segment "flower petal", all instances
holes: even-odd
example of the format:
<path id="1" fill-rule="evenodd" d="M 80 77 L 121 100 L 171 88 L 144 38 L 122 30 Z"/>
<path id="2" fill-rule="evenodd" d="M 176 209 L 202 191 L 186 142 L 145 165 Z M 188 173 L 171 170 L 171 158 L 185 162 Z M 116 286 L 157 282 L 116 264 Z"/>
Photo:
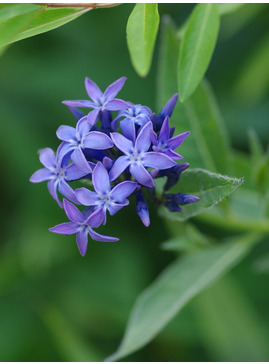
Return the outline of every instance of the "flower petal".
<path id="1" fill-rule="evenodd" d="M 75 146 L 67 142 L 62 142 L 58 148 L 57 150 L 56 157 L 57 161 L 60 161 L 62 159 L 66 156 L 67 161 L 66 166 L 69 161 L 71 153 L 72 153 L 75 148 Z"/>
<path id="2" fill-rule="evenodd" d="M 79 188 L 75 190 L 77 200 L 82 204 L 86 206 L 91 206 L 96 205 L 98 200 L 99 200 L 98 196 L 96 193 L 96 192 L 91 191 L 88 189 L 84 187 L 80 188 Z"/>
<path id="3" fill-rule="evenodd" d="M 37 183 L 49 180 L 54 178 L 56 176 L 50 170 L 46 168 L 44 168 L 37 170 L 30 178 L 30 182 Z"/>
<path id="4" fill-rule="evenodd" d="M 138 182 L 142 185 L 149 187 L 154 187 L 155 185 L 153 179 L 149 173 L 142 165 L 138 164 L 132 164 L 130 167 L 130 172 L 132 175 L 136 180 Z"/>
<path id="5" fill-rule="evenodd" d="M 174 161 L 169 157 L 163 153 L 153 152 L 147 152 L 149 153 L 145 153 L 145 155 L 143 158 L 143 165 L 147 167 L 149 167 L 161 169 L 166 169 L 172 167 L 176 165 L 176 162 Z"/>
<path id="6" fill-rule="evenodd" d="M 87 250 L 88 240 L 88 232 L 84 229 L 79 231 L 78 231 L 76 236 L 76 240 L 79 251 L 82 256 L 85 256 Z"/>
<path id="7" fill-rule="evenodd" d="M 39 156 L 40 161 L 46 168 L 50 169 L 54 169 L 56 166 L 56 158 L 54 152 L 51 148 L 45 148 L 40 151 Z"/>
<path id="8" fill-rule="evenodd" d="M 129 202 L 126 198 L 122 203 L 111 203 L 108 208 L 108 210 L 111 216 L 113 216 L 115 214 L 121 209 L 129 204 Z"/>
<path id="9" fill-rule="evenodd" d="M 98 162 L 96 166 L 93 171 L 92 176 L 92 181 L 95 191 L 99 194 L 105 194 L 109 192 L 110 192 L 111 188 L 110 187 L 110 181 L 109 176 L 107 171 L 101 162 Z"/>
<path id="10" fill-rule="evenodd" d="M 79 139 L 83 139 L 81 138 L 91 130 L 92 126 L 88 121 L 88 120 L 87 116 L 82 117 L 77 123 L 76 128 L 76 140 Z"/>
<path id="11" fill-rule="evenodd" d="M 131 120 L 129 118 L 123 119 L 125 120 L 120 121 L 120 126 L 124 136 L 130 140 L 134 143 L 135 142 L 136 134 L 135 123 Z"/>
<path id="12" fill-rule="evenodd" d="M 72 222 L 66 222 L 68 223 L 63 223 L 55 226 L 51 228 L 49 228 L 49 231 L 60 234 L 69 235 L 76 233 L 80 227 L 76 224 Z"/>
<path id="13" fill-rule="evenodd" d="M 86 223 L 89 227 L 91 227 L 96 228 L 100 226 L 105 219 L 106 215 L 105 216 L 105 212 L 102 207 L 96 210 L 87 218 Z"/>
<path id="14" fill-rule="evenodd" d="M 94 102 L 98 103 L 99 100 L 102 95 L 103 95 L 101 91 L 97 85 L 92 80 L 87 77 L 85 80 L 85 87 L 87 92 L 89 96 Z"/>
<path id="15" fill-rule="evenodd" d="M 57 137 L 61 140 L 68 142 L 76 141 L 76 129 L 70 126 L 65 125 L 61 125 L 57 130 L 56 133 Z"/>
<path id="16" fill-rule="evenodd" d="M 129 181 L 125 181 L 116 185 L 112 190 L 110 195 L 113 202 L 117 202 L 120 203 L 134 192 L 134 191 L 138 186 L 139 185 L 135 182 Z"/>
<path id="17" fill-rule="evenodd" d="M 78 209 L 78 208 L 71 203 L 65 199 L 63 199 L 63 203 L 65 212 L 70 221 L 74 222 L 75 223 L 83 223 L 85 219 L 84 218 L 82 214 Z"/>
<path id="18" fill-rule="evenodd" d="M 123 153 L 128 154 L 132 152 L 133 148 L 134 147 L 132 142 L 128 139 L 122 135 L 116 132 L 114 132 L 110 134 L 112 140 L 118 149 L 120 149 Z"/>
<path id="19" fill-rule="evenodd" d="M 67 181 L 71 181 L 79 179 L 83 177 L 88 174 L 88 173 L 81 171 L 74 163 L 70 163 L 65 169 L 65 178 Z M 94 163 L 88 162 L 89 168 L 94 167 Z"/>
<path id="20" fill-rule="evenodd" d="M 62 204 L 58 197 L 57 191 L 58 183 L 56 180 L 52 180 L 50 181 L 49 181 L 47 185 L 49 192 L 51 195 L 56 201 L 61 208 L 64 206 Z"/>
<path id="21" fill-rule="evenodd" d="M 152 144 L 156 146 L 158 143 L 157 135 L 152 129 L 150 135 Z"/>
<path id="22" fill-rule="evenodd" d="M 69 107 L 69 106 L 74 107 L 80 107 L 95 108 L 95 104 L 93 102 L 86 100 L 65 100 L 67 101 L 63 101 L 62 103 Z"/>
<path id="23" fill-rule="evenodd" d="M 76 148 L 71 155 L 72 160 L 79 169 L 87 174 L 90 173 L 92 173 L 92 170 L 88 163 L 88 162 L 81 149 L 80 148 Z"/>
<path id="24" fill-rule="evenodd" d="M 165 153 L 166 155 L 175 160 L 178 160 L 183 159 L 183 156 L 182 156 L 171 149 L 168 149 Z"/>
<path id="25" fill-rule="evenodd" d="M 96 131 L 92 131 L 85 135 L 83 139 L 83 147 L 86 148 L 101 150 L 110 148 L 114 145 L 112 141 L 109 137 L 109 136 L 102 132 Z"/>
<path id="26" fill-rule="evenodd" d="M 110 242 L 114 242 L 119 240 L 119 239 L 115 237 L 105 236 L 100 234 L 96 232 L 92 229 L 90 229 L 89 233 L 92 239 L 97 241 Z"/>
<path id="27" fill-rule="evenodd" d="M 100 110 L 98 107 L 97 109 L 95 109 L 89 112 L 87 116 L 88 121 L 90 125 L 95 125 L 97 121 L 99 116 Z"/>
<path id="28" fill-rule="evenodd" d="M 168 139 L 167 145 L 169 148 L 174 150 L 175 149 L 181 144 L 190 133 L 188 130 L 187 132 L 185 132 L 174 137 L 169 140 Z"/>
<path id="29" fill-rule="evenodd" d="M 144 152 L 148 151 L 149 148 L 151 143 L 151 137 L 150 137 L 153 126 L 151 121 L 148 122 L 148 123 L 141 128 L 135 143 L 135 147 L 138 152 Z"/>
<path id="30" fill-rule="evenodd" d="M 76 197 L 75 191 L 69 186 L 65 180 L 61 180 L 59 183 L 58 188 L 59 192 L 65 197 L 67 198 L 74 203 L 79 204 L 79 202 Z"/>
<path id="31" fill-rule="evenodd" d="M 130 159 L 126 156 L 120 156 L 115 162 L 112 167 L 109 173 L 110 182 L 116 179 L 131 163 Z"/>
<path id="32" fill-rule="evenodd" d="M 127 78 L 125 77 L 123 77 L 119 79 L 115 81 L 115 82 L 108 86 L 104 93 L 104 96 L 105 100 L 109 101 L 111 100 L 116 96 L 123 86 Z"/>
<path id="33" fill-rule="evenodd" d="M 120 99 L 113 99 L 112 101 L 108 101 L 105 105 L 105 109 L 112 111 L 116 111 L 125 109 L 130 107 L 130 104 L 127 102 Z"/>
<path id="34" fill-rule="evenodd" d="M 170 134 L 169 121 L 169 117 L 165 117 L 164 121 L 161 128 L 159 136 L 159 142 L 164 143 L 169 139 Z"/>

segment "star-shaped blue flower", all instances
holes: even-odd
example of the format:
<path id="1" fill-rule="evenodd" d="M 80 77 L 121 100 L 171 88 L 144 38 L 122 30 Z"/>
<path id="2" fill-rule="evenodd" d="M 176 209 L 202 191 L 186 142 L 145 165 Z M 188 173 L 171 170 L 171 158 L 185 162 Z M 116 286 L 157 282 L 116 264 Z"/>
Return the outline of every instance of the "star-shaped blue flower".
<path id="1" fill-rule="evenodd" d="M 131 106 L 130 104 L 122 100 L 114 98 L 121 89 L 126 81 L 126 77 L 122 77 L 107 87 L 104 93 L 98 87 L 93 81 L 88 78 L 85 79 L 85 87 L 87 92 L 89 96 L 92 101 L 87 100 L 63 101 L 63 104 L 73 107 L 84 107 L 93 109 L 88 115 L 88 121 L 93 124 L 96 122 L 99 116 L 104 110 L 108 110 L 112 111 L 125 109 Z"/>
<path id="2" fill-rule="evenodd" d="M 110 170 L 109 175 L 111 181 L 115 180 L 125 169 L 129 167 L 129 171 L 136 181 L 145 186 L 154 188 L 155 184 L 152 177 L 145 167 L 150 167 L 160 169 L 160 170 L 172 167 L 177 163 L 163 153 L 148 151 L 151 144 L 151 139 L 150 135 L 152 130 L 152 122 L 150 121 L 141 129 L 134 143 L 117 132 L 111 133 L 111 138 L 118 149 L 122 151 L 125 155 L 119 157 L 115 162 Z"/>
<path id="3" fill-rule="evenodd" d="M 68 160 L 64 159 L 60 159 L 54 154 L 53 150 L 49 148 L 44 148 L 40 153 L 39 157 L 41 162 L 45 168 L 39 169 L 31 176 L 30 181 L 34 183 L 40 183 L 38 182 L 48 181 L 48 190 L 52 197 L 56 200 L 60 207 L 62 207 L 62 202 L 58 199 L 57 189 L 64 196 L 70 200 L 75 203 L 79 203 L 76 197 L 73 189 L 68 185 L 67 181 L 77 180 L 83 177 L 87 174 L 76 167 L 75 163 L 68 164 Z M 94 166 L 94 164 L 90 162 L 87 162 L 90 168 Z"/>
<path id="4" fill-rule="evenodd" d="M 80 203 L 86 206 L 95 206 L 96 209 L 100 209 L 103 211 L 103 215 L 104 225 L 106 222 L 106 211 L 108 210 L 111 216 L 113 215 L 125 206 L 129 205 L 129 202 L 126 198 L 132 194 L 138 185 L 136 182 L 129 181 L 125 181 L 118 184 L 111 189 L 110 184 L 109 176 L 107 171 L 101 162 L 98 162 L 92 173 L 92 181 L 95 192 L 89 190 L 85 188 L 80 188 L 76 190 L 76 197 Z"/>
<path id="5" fill-rule="evenodd" d="M 173 159 L 178 160 L 183 158 L 182 156 L 174 151 L 185 139 L 190 133 L 191 132 L 185 132 L 174 137 L 170 138 L 171 131 L 169 127 L 169 117 L 167 116 L 164 120 L 160 131 L 159 136 L 152 130 L 151 135 L 151 140 L 153 144 L 153 147 L 152 147 L 154 151 L 163 153 Z"/>
<path id="6" fill-rule="evenodd" d="M 97 131 L 91 131 L 92 125 L 88 122 L 87 117 L 84 117 L 77 122 L 76 128 L 69 126 L 63 125 L 59 127 L 56 133 L 58 138 L 63 141 L 59 148 L 59 156 L 62 158 L 66 156 L 71 156 L 71 159 L 80 170 L 86 173 L 91 173 L 92 171 L 84 154 L 84 149 L 91 149 L 104 150 L 113 147 L 113 142 L 105 133 Z"/>
<path id="7" fill-rule="evenodd" d="M 87 209 L 81 212 L 71 203 L 64 199 L 63 202 L 65 212 L 70 221 L 70 222 L 63 223 L 55 226 L 49 229 L 50 231 L 55 233 L 67 235 L 76 234 L 76 239 L 79 250 L 83 257 L 86 253 L 88 241 L 88 233 L 92 239 L 97 241 L 112 242 L 119 240 L 119 239 L 115 237 L 105 236 L 98 233 L 93 230 L 101 225 L 103 218 L 102 210 L 100 208 L 92 213 L 92 209 Z"/>

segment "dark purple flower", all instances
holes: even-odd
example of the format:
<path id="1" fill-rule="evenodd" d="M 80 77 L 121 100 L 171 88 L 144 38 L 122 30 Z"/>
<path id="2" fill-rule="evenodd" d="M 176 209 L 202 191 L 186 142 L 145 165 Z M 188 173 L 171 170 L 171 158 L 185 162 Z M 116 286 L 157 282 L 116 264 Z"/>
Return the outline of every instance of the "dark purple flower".
<path id="1" fill-rule="evenodd" d="M 150 224 L 150 220 L 148 206 L 145 200 L 141 191 L 140 189 L 137 194 L 136 208 L 136 212 L 143 223 L 147 228 Z"/>
<path id="2" fill-rule="evenodd" d="M 59 127 L 56 133 L 58 138 L 63 141 L 59 148 L 59 157 L 63 158 L 66 155 L 70 156 L 72 160 L 79 169 L 86 173 L 91 173 L 92 171 L 84 154 L 83 150 L 88 148 L 93 149 L 101 150 L 111 148 L 113 145 L 113 143 L 109 137 L 104 133 L 97 131 L 91 131 L 92 125 L 87 121 L 87 117 L 84 117 L 77 122 L 76 128 L 69 126 L 63 125 Z"/>
<path id="3" fill-rule="evenodd" d="M 145 167 L 150 167 L 160 169 L 168 169 L 176 164 L 172 159 L 163 153 L 155 152 L 148 152 L 151 142 L 150 136 L 152 128 L 152 122 L 150 121 L 141 129 L 135 142 L 134 143 L 117 132 L 111 133 L 111 137 L 114 143 L 125 155 L 119 157 L 113 165 L 109 173 L 110 179 L 111 181 L 115 180 L 128 166 L 131 174 L 135 179 L 138 182 L 142 185 L 149 187 L 154 187 L 155 185 L 152 177 Z"/>
<path id="4" fill-rule="evenodd" d="M 37 183 L 45 181 L 49 181 L 47 185 L 50 195 L 56 200 L 60 207 L 62 207 L 62 203 L 60 201 L 58 197 L 57 190 L 64 196 L 70 200 L 75 203 L 79 203 L 76 198 L 74 190 L 70 187 L 66 181 L 70 181 L 82 178 L 87 174 L 76 167 L 75 163 L 68 164 L 68 160 L 58 159 L 51 148 L 44 148 L 40 153 L 40 162 L 46 167 L 36 171 L 31 177 L 30 182 Z M 90 169 L 94 164 L 87 161 Z"/>
<path id="5" fill-rule="evenodd" d="M 120 122 L 120 126 L 123 133 L 125 137 L 126 137 L 134 142 L 135 141 L 136 131 L 138 128 L 143 126 L 151 120 L 152 112 L 148 107 L 139 105 L 132 105 L 132 107 L 125 110 L 119 111 L 118 116 L 113 121 L 111 125 L 113 130 L 116 131 L 119 119 L 124 118 Z"/>
<path id="6" fill-rule="evenodd" d="M 88 233 L 92 239 L 97 241 L 112 242 L 119 240 L 119 239 L 115 237 L 105 236 L 98 233 L 93 230 L 101 225 L 103 217 L 102 209 L 98 209 L 92 213 L 88 209 L 81 213 L 73 204 L 64 199 L 63 201 L 64 209 L 68 218 L 69 218 L 70 222 L 60 224 L 53 227 L 48 230 L 55 233 L 67 235 L 76 234 L 76 239 L 79 250 L 83 257 L 86 253 L 88 241 Z"/>
<path id="7" fill-rule="evenodd" d="M 89 190 L 85 188 L 80 188 L 76 190 L 76 197 L 80 203 L 86 206 L 95 206 L 97 209 L 101 208 L 103 212 L 103 216 L 104 224 L 106 223 L 106 211 L 108 210 L 111 216 L 113 215 L 125 206 L 126 206 L 130 203 L 126 198 L 132 194 L 138 185 L 136 182 L 129 181 L 125 181 L 118 184 L 111 189 L 110 184 L 109 176 L 107 171 L 101 162 L 98 162 L 92 173 L 92 181 L 95 192 Z"/>
<path id="8" fill-rule="evenodd" d="M 101 111 L 101 113 L 105 110 L 111 110 L 109 111 L 117 110 L 121 110 L 129 107 L 130 104 L 122 100 L 114 98 L 121 89 L 126 81 L 126 77 L 122 77 L 107 87 L 107 88 L 103 94 L 98 86 L 94 82 L 88 78 L 85 79 L 85 84 L 86 90 L 89 96 L 92 101 L 86 100 L 64 101 L 63 102 L 65 105 L 73 107 L 84 107 L 93 109 L 88 115 L 88 121 L 93 124 L 96 122 Z"/>
<path id="9" fill-rule="evenodd" d="M 179 206 L 196 202 L 200 200 L 200 198 L 196 196 L 182 193 L 179 193 L 175 194 L 167 194 L 165 197 L 165 206 L 172 212 L 176 212 L 174 211 L 181 212 L 182 210 Z"/>
<path id="10" fill-rule="evenodd" d="M 183 133 L 170 138 L 169 117 L 167 116 L 164 121 L 161 128 L 159 135 L 159 137 L 152 129 L 151 134 L 151 140 L 153 144 L 153 147 L 152 147 L 154 151 L 163 153 L 167 155 L 171 158 L 175 160 L 182 159 L 183 157 L 179 154 L 174 151 L 185 139 L 190 133 L 191 132 L 185 132 Z"/>
<path id="11" fill-rule="evenodd" d="M 154 130 L 158 131 L 160 130 L 164 120 L 168 115 L 169 118 L 172 114 L 178 98 L 178 94 L 176 93 L 171 97 L 158 115 L 154 117 L 154 123 L 153 121 L 154 126 Z"/>

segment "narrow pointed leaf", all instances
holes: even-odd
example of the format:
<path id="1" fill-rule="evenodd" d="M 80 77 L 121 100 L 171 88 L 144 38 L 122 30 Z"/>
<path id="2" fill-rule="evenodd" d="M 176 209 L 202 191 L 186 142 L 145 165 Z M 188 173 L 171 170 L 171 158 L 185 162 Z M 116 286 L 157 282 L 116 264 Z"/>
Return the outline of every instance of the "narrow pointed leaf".
<path id="1" fill-rule="evenodd" d="M 75 7 L 61 8 L 56 9 L 44 6 L 29 4 L 4 4 L 4 6 L 0 6 L 0 47 L 10 44 L 16 41 L 36 35 L 56 28 L 76 18 L 92 8 Z"/>
<path id="2" fill-rule="evenodd" d="M 154 3 L 139 3 L 135 5 L 135 6 L 128 20 L 127 27 L 127 43 L 132 63 L 137 73 L 142 77 L 146 76 L 149 71 L 151 64 L 153 53 L 155 43 L 159 25 L 158 5 Z"/>
<path id="3" fill-rule="evenodd" d="M 244 4 L 245 3 L 218 3 L 217 5 L 220 17 L 221 16 L 222 16 L 235 12 L 241 8 Z"/>
<path id="4" fill-rule="evenodd" d="M 204 80 L 197 88 L 191 97 L 183 105 L 179 105 L 186 110 L 184 110 L 188 120 L 190 129 L 199 153 L 206 168 L 214 172 L 223 173 L 227 173 L 230 155 L 228 134 L 226 130 L 225 125 L 220 114 L 217 103 L 209 83 Z"/>
<path id="5" fill-rule="evenodd" d="M 172 188 L 171 193 L 175 193 L 182 192 L 200 197 L 200 201 L 181 207 L 183 211 L 179 213 L 175 212 L 169 212 L 166 208 L 162 207 L 160 210 L 161 215 L 171 220 L 182 221 L 194 216 L 217 204 L 234 191 L 238 187 L 242 184 L 243 180 L 220 175 L 200 169 L 192 169 L 184 172 L 178 183 Z"/>
<path id="6" fill-rule="evenodd" d="M 176 125 L 176 135 L 188 130 L 192 131 L 187 140 L 180 146 L 180 152 L 191 165 L 193 167 L 205 168 L 212 171 L 222 173 L 228 173 L 230 161 L 229 140 L 225 125 L 220 114 L 216 100 L 209 84 L 205 80 L 197 89 L 189 100 L 182 104 L 178 102 L 171 117 L 171 125 Z M 162 21 L 161 40 L 157 77 L 157 93 L 158 109 L 160 110 L 171 96 L 176 92 L 177 88 L 176 78 L 177 66 L 176 62 L 179 46 L 174 24 L 167 15 Z"/>
<path id="7" fill-rule="evenodd" d="M 219 29 L 219 15 L 217 5 L 212 3 L 210 4 L 198 4 L 192 13 L 183 36 L 180 48 L 178 68 L 178 83 L 179 97 L 182 102 L 186 100 L 194 91 L 202 79 L 206 71 L 215 47 Z"/>
<path id="8" fill-rule="evenodd" d="M 114 361 L 122 358 L 141 348 L 156 336 L 161 330 L 180 310 L 185 304 L 203 290 L 212 284 L 229 270 L 242 259 L 248 252 L 252 246 L 259 238 L 257 235 L 248 235 L 240 238 L 236 238 L 230 241 L 202 252 L 196 253 L 188 256 L 171 264 L 138 298 L 131 313 L 126 331 L 122 342 L 117 352 L 106 360 L 110 361 Z"/>
<path id="9" fill-rule="evenodd" d="M 44 7 L 36 6 L 36 10 L 33 10 L 33 7 L 29 7 L 27 12 L 23 13 L 19 10 L 19 15 L 15 15 L 7 18 L 2 20 L 0 20 L 0 54 L 6 45 L 11 43 L 15 41 L 17 35 L 30 25 L 30 23 L 44 12 Z M 0 13 L 4 10 L 0 7 Z"/>

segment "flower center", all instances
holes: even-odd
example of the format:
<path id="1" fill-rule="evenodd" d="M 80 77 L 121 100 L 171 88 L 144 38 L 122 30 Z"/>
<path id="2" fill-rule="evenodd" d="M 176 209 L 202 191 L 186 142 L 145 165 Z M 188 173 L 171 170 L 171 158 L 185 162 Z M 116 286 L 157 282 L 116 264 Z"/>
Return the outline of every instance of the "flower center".
<path id="1" fill-rule="evenodd" d="M 156 147 L 162 151 L 163 152 L 167 151 L 168 147 L 167 149 L 167 143 L 166 142 L 162 143 L 160 141 Z"/>
<path id="2" fill-rule="evenodd" d="M 61 168 L 60 168 L 58 172 L 56 174 L 55 172 L 57 180 L 60 181 L 61 181 L 61 180 L 66 178 L 65 173 L 65 169 Z"/>
<path id="3" fill-rule="evenodd" d="M 99 199 L 100 199 L 99 203 L 102 207 L 106 209 L 110 206 L 112 201 L 109 193 L 101 195 L 99 195 Z"/>
<path id="4" fill-rule="evenodd" d="M 138 150 L 134 150 L 129 154 L 129 158 L 132 163 L 141 163 L 141 161 L 144 155 L 144 153 L 140 152 L 136 151 Z"/>

